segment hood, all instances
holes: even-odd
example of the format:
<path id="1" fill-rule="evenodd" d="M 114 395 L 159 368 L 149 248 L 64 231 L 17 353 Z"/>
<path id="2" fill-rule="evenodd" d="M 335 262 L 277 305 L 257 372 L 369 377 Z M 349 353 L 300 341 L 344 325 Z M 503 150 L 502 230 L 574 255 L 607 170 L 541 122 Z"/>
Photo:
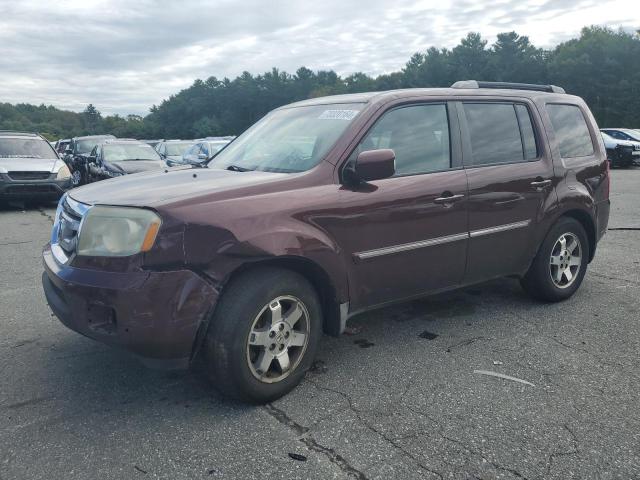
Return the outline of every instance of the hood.
<path id="1" fill-rule="evenodd" d="M 65 163 L 58 159 L 46 159 L 24 158 L 4 158 L 0 157 L 0 173 L 6 173 L 14 171 L 31 172 L 43 172 L 56 173 Z"/>
<path id="2" fill-rule="evenodd" d="M 164 161 L 156 160 L 136 160 L 134 161 L 104 161 L 103 165 L 105 169 L 113 172 L 130 174 L 156 170 L 160 170 L 165 167 Z"/>
<path id="3" fill-rule="evenodd" d="M 180 198 L 192 198 L 202 195 L 231 190 L 281 179 L 289 174 L 258 172 L 237 172 L 207 168 L 195 169 L 188 167 L 177 167 L 172 169 L 155 172 L 142 173 L 138 175 L 121 177 L 91 184 L 72 190 L 70 196 L 81 203 L 94 204 L 152 206 Z"/>

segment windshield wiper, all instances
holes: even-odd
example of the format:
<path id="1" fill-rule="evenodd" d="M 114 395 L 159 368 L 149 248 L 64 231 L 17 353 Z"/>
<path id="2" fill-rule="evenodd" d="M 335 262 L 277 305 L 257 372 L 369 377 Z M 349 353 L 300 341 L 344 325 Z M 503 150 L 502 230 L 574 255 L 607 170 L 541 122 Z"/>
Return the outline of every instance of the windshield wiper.
<path id="1" fill-rule="evenodd" d="M 236 165 L 229 165 L 226 167 L 226 171 L 227 170 L 238 172 L 243 172 L 252 171 L 252 169 L 238 166 Z"/>

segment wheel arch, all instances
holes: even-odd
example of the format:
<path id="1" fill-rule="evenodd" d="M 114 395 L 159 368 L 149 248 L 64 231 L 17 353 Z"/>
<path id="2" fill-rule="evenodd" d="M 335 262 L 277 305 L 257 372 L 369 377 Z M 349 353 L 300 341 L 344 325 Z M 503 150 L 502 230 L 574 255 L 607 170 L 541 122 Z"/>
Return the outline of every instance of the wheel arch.
<path id="1" fill-rule="evenodd" d="M 306 257 L 288 255 L 269 258 L 253 262 L 242 264 L 227 276 L 221 287 L 221 294 L 224 294 L 224 288 L 231 280 L 256 268 L 267 267 L 281 268 L 295 272 L 301 275 L 309 281 L 319 295 L 323 313 L 323 329 L 326 334 L 336 336 L 342 333 L 341 313 L 340 302 L 337 289 L 329 274 L 320 264 Z"/>
<path id="2" fill-rule="evenodd" d="M 582 225 L 586 232 L 589 243 L 589 263 L 593 260 L 595 253 L 597 242 L 595 222 L 589 212 L 579 209 L 572 209 L 564 212 L 560 215 L 556 221 L 563 216 L 575 219 Z"/>

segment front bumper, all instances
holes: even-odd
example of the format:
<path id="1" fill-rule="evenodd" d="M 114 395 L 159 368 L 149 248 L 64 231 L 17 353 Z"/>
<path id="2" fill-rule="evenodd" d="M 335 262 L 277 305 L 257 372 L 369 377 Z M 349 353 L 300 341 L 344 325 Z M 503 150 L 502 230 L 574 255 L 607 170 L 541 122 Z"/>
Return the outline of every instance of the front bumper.
<path id="1" fill-rule="evenodd" d="M 190 270 L 158 271 L 113 272 L 82 269 L 59 264 L 54 258 L 48 244 L 43 251 L 44 272 L 42 278 L 46 299 L 53 312 L 65 326 L 85 336 L 107 344 L 124 348 L 142 357 L 145 363 L 158 367 L 181 368 L 188 366 L 199 328 L 206 325 L 206 321 L 218 298 L 217 290 L 200 276 Z"/>
<path id="2" fill-rule="evenodd" d="M 65 191 L 71 187 L 71 179 L 59 180 L 55 179 L 55 174 L 50 175 L 54 178 L 38 180 L 15 180 L 6 174 L 0 174 L 0 197 L 21 199 L 42 198 L 59 198 Z"/>

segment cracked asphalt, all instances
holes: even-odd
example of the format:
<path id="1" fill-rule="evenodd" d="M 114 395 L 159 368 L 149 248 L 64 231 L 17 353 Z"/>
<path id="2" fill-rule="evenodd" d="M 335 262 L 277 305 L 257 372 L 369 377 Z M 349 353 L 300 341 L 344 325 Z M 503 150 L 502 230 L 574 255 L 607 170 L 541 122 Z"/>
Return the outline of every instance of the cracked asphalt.
<path id="1" fill-rule="evenodd" d="M 515 280 L 500 280 L 359 316 L 349 323 L 357 333 L 339 338 L 325 337 L 313 368 L 295 391 L 271 405 L 253 408 L 221 399 L 198 374 L 149 371 L 127 353 L 103 346 L 66 329 L 50 313 L 41 290 L 41 248 L 49 236 L 54 205 L 27 207 L 12 205 L 0 207 L 0 479 L 202 479 L 215 478 L 238 479 L 451 479 L 640 479 L 640 169 L 612 171 L 611 229 L 601 243 L 581 288 L 573 298 L 561 304 L 540 304 L 526 297 Z M 531 382 L 533 386 L 482 374 L 478 370 L 495 372 Z"/>

